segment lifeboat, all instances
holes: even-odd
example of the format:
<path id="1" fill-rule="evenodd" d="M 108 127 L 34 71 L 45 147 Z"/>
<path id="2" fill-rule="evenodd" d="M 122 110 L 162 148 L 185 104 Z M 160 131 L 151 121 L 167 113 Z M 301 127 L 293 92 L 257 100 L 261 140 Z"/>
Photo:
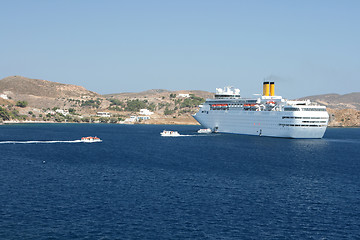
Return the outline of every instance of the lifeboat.
<path id="1" fill-rule="evenodd" d="M 97 137 L 93 137 L 89 136 L 90 137 L 82 137 L 81 140 L 83 142 L 91 143 L 94 142 L 102 142 L 102 141 L 101 139 Z"/>
<path id="2" fill-rule="evenodd" d="M 275 105 L 275 102 L 273 101 L 267 101 L 266 104 Z"/>
<path id="3" fill-rule="evenodd" d="M 229 105 L 227 104 L 213 104 L 212 107 L 226 107 Z"/>
<path id="4" fill-rule="evenodd" d="M 258 105 L 256 104 L 245 104 L 242 106 L 247 107 L 253 107 Z"/>

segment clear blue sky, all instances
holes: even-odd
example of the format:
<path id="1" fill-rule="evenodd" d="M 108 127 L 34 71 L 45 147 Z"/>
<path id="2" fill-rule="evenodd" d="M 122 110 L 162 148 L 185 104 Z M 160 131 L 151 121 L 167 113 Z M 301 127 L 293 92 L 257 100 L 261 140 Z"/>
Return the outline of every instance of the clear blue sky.
<path id="1" fill-rule="evenodd" d="M 124 92 L 136 92 L 150 89 L 189 90 L 199 90 L 214 91 L 215 88 L 230 85 L 240 88 L 243 96 L 262 92 L 262 80 L 270 75 L 276 82 L 276 93 L 288 98 L 327 93 L 347 93 L 360 91 L 360 1 L 300 0 L 285 1 L 277 0 L 256 1 L 226 0 L 142 0 L 123 1 L 57 0 L 34 0 L 30 1 L 2 0 L 0 4 L 0 78 L 15 75 L 83 86 L 88 89 L 102 94 Z"/>

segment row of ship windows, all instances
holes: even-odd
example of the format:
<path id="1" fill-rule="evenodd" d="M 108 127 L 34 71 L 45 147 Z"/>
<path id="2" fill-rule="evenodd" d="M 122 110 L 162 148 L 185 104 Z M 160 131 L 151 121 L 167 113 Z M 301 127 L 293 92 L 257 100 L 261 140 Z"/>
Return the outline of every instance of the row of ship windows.
<path id="1" fill-rule="evenodd" d="M 326 123 L 326 121 L 301 121 L 304 123 Z"/>
<path id="2" fill-rule="evenodd" d="M 298 124 L 279 124 L 280 126 L 284 126 L 299 127 L 323 127 L 327 125 L 312 125 Z"/>
<path id="3" fill-rule="evenodd" d="M 294 117 L 290 116 L 292 117 L 288 116 L 283 116 L 282 119 L 327 119 L 327 117 Z"/>
<path id="4" fill-rule="evenodd" d="M 255 100 L 247 100 L 249 101 L 245 101 L 240 103 L 220 103 L 222 102 L 212 103 L 208 105 L 224 105 L 222 106 L 212 106 L 215 107 L 224 107 L 228 106 L 233 107 L 240 107 L 247 104 L 256 104 L 257 101 Z"/>
<path id="5" fill-rule="evenodd" d="M 210 107 L 211 110 L 229 110 L 229 107 Z"/>
<path id="6" fill-rule="evenodd" d="M 243 104 L 229 104 L 226 106 L 211 106 L 211 108 L 216 109 L 229 109 L 229 107 L 243 107 Z"/>
<path id="7" fill-rule="evenodd" d="M 228 108 L 210 108 L 210 110 L 216 111 L 217 110 L 231 110 Z M 240 111 L 259 111 L 259 109 L 245 108 Z"/>
<path id="8" fill-rule="evenodd" d="M 243 105 L 241 104 L 230 104 L 226 106 L 211 106 L 210 109 L 213 110 L 229 110 L 229 107 L 243 107 Z M 301 108 L 303 112 L 304 111 L 326 111 L 326 109 L 322 108 Z M 300 111 L 300 108 L 284 108 L 284 111 Z"/>
<path id="9" fill-rule="evenodd" d="M 211 107 L 210 110 L 229 110 L 229 107 L 221 107 L 223 108 L 215 107 Z M 245 108 L 242 110 L 247 111 L 259 111 L 256 109 Z"/>
<path id="10" fill-rule="evenodd" d="M 301 111 L 326 111 L 326 109 L 324 108 L 301 108 Z M 300 108 L 284 108 L 284 111 L 300 111 Z"/>
<path id="11" fill-rule="evenodd" d="M 324 108 L 302 108 L 302 111 L 326 111 L 326 109 Z"/>

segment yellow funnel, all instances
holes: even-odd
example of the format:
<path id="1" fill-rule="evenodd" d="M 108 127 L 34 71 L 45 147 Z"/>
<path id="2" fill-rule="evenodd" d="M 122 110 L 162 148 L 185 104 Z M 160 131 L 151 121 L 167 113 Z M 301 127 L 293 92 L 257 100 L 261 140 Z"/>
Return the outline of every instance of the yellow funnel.
<path id="1" fill-rule="evenodd" d="M 275 96 L 275 83 L 274 82 L 270 82 L 270 96 Z"/>
<path id="2" fill-rule="evenodd" d="M 269 96 L 269 82 L 263 82 L 263 96 Z"/>

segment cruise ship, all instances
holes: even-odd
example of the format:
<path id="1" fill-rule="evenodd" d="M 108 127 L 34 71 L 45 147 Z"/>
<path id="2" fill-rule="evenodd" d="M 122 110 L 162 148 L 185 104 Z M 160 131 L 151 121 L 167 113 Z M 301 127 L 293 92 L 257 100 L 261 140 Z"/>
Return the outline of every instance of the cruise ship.
<path id="1" fill-rule="evenodd" d="M 294 138 L 322 138 L 327 128 L 329 117 L 325 106 L 321 106 L 311 103 L 310 100 L 299 101 L 287 100 L 281 97 L 275 95 L 275 82 L 263 82 L 263 94 L 253 98 L 242 98 L 240 95 L 240 90 L 232 87 L 216 88 L 215 99 L 207 99 L 205 103 L 199 106 L 200 110 L 193 116 L 204 128 L 209 128 L 214 132 L 253 135 L 273 137 Z"/>

